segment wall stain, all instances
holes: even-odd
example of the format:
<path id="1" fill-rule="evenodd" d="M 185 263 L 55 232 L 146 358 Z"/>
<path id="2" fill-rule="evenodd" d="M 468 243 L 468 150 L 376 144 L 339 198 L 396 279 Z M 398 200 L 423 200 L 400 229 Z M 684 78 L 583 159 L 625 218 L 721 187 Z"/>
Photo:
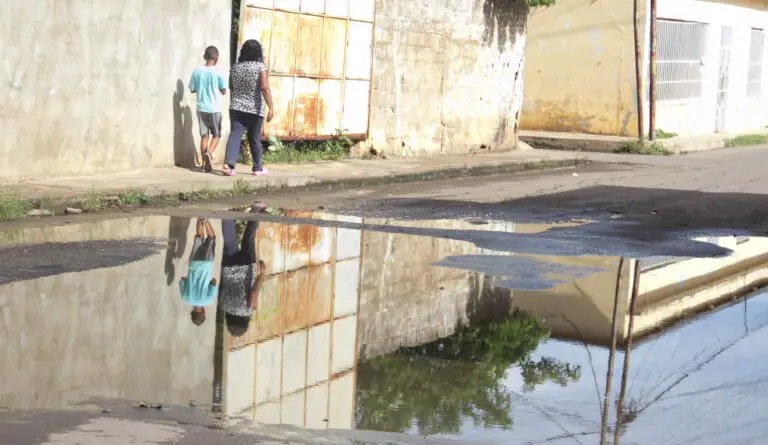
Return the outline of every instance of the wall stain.
<path id="1" fill-rule="evenodd" d="M 504 51 L 507 43 L 514 43 L 518 32 L 524 31 L 530 9 L 526 4 L 519 0 L 484 0 L 483 8 L 483 12 L 485 20 L 485 29 L 483 35 L 483 40 L 486 45 L 490 45 L 496 40 L 500 52 Z"/>

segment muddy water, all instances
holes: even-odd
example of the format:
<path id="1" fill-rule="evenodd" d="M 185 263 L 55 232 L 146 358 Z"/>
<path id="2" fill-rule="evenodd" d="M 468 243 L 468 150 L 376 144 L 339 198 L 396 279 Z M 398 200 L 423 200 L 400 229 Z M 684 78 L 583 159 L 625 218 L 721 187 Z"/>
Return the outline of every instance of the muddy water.
<path id="1" fill-rule="evenodd" d="M 611 444 L 616 423 L 615 402 L 621 389 L 631 295 L 636 294 L 634 341 L 624 386 L 626 397 L 619 429 L 622 443 L 702 443 L 751 443 L 766 434 L 765 385 L 763 326 L 768 322 L 768 295 L 748 291 L 768 277 L 768 241 L 761 238 L 678 239 L 642 245 L 617 239 L 572 235 L 586 223 L 520 225 L 507 222 L 366 220 L 315 213 L 294 213 L 286 215 L 199 221 L 203 240 L 211 235 L 209 255 L 198 256 L 198 218 L 159 216 L 84 221 L 61 226 L 43 226 L 0 232 L 0 335 L 4 343 L 0 363 L 0 407 L 16 410 L 69 409 L 87 404 L 103 407 L 117 400 L 168 407 L 193 404 L 200 410 L 267 424 L 282 424 L 309 429 L 370 430 L 489 443 L 599 443 L 604 429 Z M 607 423 L 601 416 L 614 323 L 617 335 Z M 204 314 L 182 299 L 182 290 L 197 282 Z M 621 255 L 622 249 L 635 253 L 640 260 Z M 247 295 L 256 295 L 249 311 Z"/>

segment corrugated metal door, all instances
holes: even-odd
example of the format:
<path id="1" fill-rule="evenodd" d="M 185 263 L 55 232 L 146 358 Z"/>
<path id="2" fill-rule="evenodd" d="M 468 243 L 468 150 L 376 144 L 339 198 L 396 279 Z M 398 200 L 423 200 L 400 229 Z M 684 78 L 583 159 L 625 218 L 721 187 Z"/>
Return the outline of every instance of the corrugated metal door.
<path id="1" fill-rule="evenodd" d="M 328 139 L 340 131 L 352 137 L 366 138 L 368 133 L 373 47 L 375 0 L 244 0 L 241 13 L 239 44 L 253 37 L 262 43 L 269 72 L 275 107 L 275 119 L 265 127 L 265 134 L 271 134 L 284 139 Z"/>

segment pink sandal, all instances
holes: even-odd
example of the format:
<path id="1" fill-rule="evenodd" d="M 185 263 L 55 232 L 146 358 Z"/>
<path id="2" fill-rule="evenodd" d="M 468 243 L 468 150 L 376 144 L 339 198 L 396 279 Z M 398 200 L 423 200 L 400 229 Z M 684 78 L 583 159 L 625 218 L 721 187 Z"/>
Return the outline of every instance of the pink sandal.
<path id="1" fill-rule="evenodd" d="M 225 164 L 222 170 L 223 175 L 233 177 L 231 176 L 236 176 L 236 171 Z"/>
<path id="2" fill-rule="evenodd" d="M 254 176 L 266 176 L 268 173 L 267 169 L 261 169 L 263 170 L 256 171 L 252 171 L 251 175 Z"/>

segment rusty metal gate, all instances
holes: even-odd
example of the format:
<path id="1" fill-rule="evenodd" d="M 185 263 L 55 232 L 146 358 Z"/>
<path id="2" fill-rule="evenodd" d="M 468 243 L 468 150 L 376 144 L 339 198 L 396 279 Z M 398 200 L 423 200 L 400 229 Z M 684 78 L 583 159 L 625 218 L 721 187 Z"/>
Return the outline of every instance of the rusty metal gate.
<path id="1" fill-rule="evenodd" d="M 287 140 L 302 139 L 328 139 L 339 132 L 354 138 L 366 138 L 368 134 L 372 67 L 375 0 L 244 0 L 241 12 L 239 46 L 246 40 L 254 38 L 262 43 L 275 105 L 275 119 L 265 127 L 265 133 Z"/>

